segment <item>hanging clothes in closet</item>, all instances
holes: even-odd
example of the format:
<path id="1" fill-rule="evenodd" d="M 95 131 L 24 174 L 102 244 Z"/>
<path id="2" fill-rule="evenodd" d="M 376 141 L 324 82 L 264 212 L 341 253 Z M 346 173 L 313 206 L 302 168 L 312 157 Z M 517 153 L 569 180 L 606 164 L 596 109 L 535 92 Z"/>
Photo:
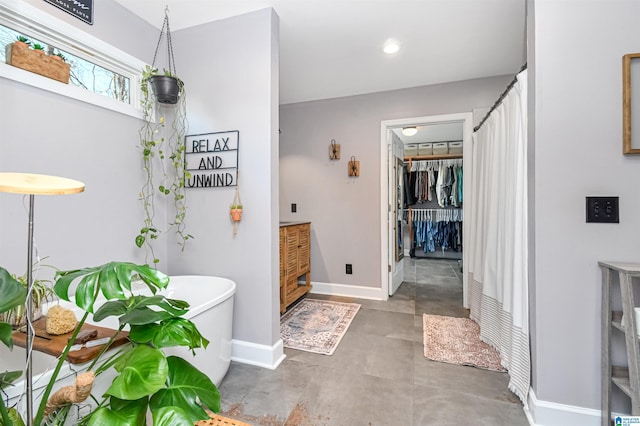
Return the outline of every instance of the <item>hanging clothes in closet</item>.
<path id="1" fill-rule="evenodd" d="M 462 223 L 463 213 L 461 209 L 411 209 L 410 214 L 412 222 L 412 229 L 410 254 L 411 258 L 416 256 L 416 249 L 422 248 L 425 254 L 429 253 L 433 253 L 439 250 L 451 250 L 455 252 L 462 252 Z"/>
<path id="2" fill-rule="evenodd" d="M 412 161 L 410 170 L 407 168 L 405 179 L 405 207 L 417 204 L 426 203 L 435 200 L 440 207 L 461 207 L 463 201 L 462 197 L 463 189 L 462 159 L 444 159 L 442 160 L 422 160 Z"/>

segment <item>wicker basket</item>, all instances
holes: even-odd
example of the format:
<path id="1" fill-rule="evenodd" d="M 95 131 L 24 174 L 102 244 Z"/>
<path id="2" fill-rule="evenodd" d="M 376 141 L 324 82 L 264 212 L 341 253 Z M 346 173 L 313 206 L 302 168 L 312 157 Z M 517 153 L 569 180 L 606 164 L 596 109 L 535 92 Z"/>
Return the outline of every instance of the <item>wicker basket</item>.
<path id="1" fill-rule="evenodd" d="M 211 419 L 206 420 L 202 420 L 195 423 L 195 426 L 252 426 L 252 425 L 216 414 L 211 413 L 210 415 Z"/>

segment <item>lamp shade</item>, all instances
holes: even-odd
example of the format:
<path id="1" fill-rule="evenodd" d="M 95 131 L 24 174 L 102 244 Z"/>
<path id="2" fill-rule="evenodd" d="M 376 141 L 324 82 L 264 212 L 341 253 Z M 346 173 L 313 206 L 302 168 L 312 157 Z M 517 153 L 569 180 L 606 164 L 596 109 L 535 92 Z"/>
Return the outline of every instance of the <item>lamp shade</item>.
<path id="1" fill-rule="evenodd" d="M 26 173 L 0 173 L 0 192 L 24 194 L 47 195 L 61 195 L 78 193 L 84 191 L 85 186 L 84 183 L 74 180 L 60 177 Z"/>

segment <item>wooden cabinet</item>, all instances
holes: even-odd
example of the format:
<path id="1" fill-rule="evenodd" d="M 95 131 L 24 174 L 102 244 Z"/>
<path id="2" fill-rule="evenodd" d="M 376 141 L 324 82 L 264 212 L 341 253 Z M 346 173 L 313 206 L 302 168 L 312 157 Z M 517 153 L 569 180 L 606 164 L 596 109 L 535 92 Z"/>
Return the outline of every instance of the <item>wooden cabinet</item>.
<path id="1" fill-rule="evenodd" d="M 280 229 L 280 310 L 283 314 L 289 305 L 310 291 L 312 287 L 310 283 L 310 223 L 296 223 L 292 224 L 281 224 Z"/>

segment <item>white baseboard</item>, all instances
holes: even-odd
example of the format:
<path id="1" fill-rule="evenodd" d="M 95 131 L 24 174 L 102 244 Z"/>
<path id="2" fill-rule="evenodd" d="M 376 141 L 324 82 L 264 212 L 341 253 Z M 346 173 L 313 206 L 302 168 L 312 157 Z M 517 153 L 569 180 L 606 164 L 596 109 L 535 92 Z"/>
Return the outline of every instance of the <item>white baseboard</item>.
<path id="1" fill-rule="evenodd" d="M 601 411 L 599 410 L 538 400 L 533 389 L 530 388 L 528 398 L 528 410 L 524 409 L 530 424 L 534 426 L 597 426 L 601 425 Z"/>
<path id="2" fill-rule="evenodd" d="M 275 370 L 285 358 L 283 346 L 283 342 L 280 338 L 273 346 L 264 345 L 233 339 L 231 351 L 231 360 L 237 362 Z"/>
<path id="3" fill-rule="evenodd" d="M 367 287 L 348 285 L 319 282 L 311 282 L 313 287 L 311 293 L 337 296 L 376 300 L 387 300 L 388 296 L 384 294 L 381 288 Z"/>

